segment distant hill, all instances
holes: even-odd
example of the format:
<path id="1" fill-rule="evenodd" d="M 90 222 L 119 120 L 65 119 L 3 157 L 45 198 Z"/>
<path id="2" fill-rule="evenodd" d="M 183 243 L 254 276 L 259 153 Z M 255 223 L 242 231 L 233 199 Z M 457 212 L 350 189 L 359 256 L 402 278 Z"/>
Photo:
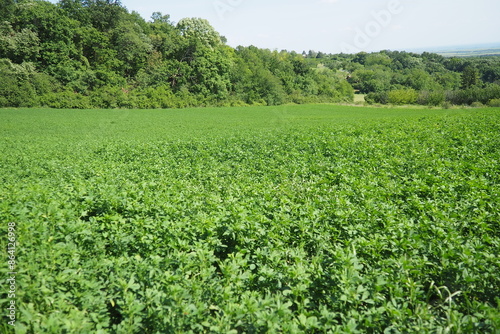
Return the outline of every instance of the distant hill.
<path id="1" fill-rule="evenodd" d="M 457 57 L 490 56 L 500 56 L 500 42 L 498 43 L 479 44 L 471 45 L 463 45 L 455 46 L 439 47 L 423 48 L 408 50 L 409 51 L 420 53 L 427 51 L 441 55 L 445 57 Z"/>

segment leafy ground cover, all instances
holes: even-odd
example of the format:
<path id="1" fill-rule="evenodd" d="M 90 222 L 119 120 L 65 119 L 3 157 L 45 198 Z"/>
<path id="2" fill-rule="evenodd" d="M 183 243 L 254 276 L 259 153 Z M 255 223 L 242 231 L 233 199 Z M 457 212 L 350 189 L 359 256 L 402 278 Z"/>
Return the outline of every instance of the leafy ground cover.
<path id="1" fill-rule="evenodd" d="M 2 251 L 7 248 L 8 222 L 16 223 L 17 253 L 16 299 L 17 311 L 16 333 L 498 333 L 500 329 L 500 149 L 500 112 L 499 108 L 462 110 L 365 108 L 322 105 L 141 111 L 107 110 L 0 110 L 0 214 Z M 2 285 L 0 308 L 5 311 L 10 301 Z M 7 276 L 7 252 L 3 253 L 1 271 Z M 0 332 L 13 332 L 4 316 Z"/>

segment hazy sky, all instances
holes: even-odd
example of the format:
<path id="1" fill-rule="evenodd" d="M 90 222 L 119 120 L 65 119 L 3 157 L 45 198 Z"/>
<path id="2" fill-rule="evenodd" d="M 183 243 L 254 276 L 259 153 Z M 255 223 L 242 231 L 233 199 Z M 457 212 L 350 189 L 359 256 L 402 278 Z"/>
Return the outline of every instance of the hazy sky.
<path id="1" fill-rule="evenodd" d="M 130 11 L 138 11 L 144 19 L 150 20 L 152 12 L 157 11 L 170 15 L 172 20 L 176 22 L 185 17 L 199 17 L 208 19 L 217 31 L 228 39 L 228 44 L 234 47 L 253 45 L 264 48 L 294 50 L 299 52 L 313 50 L 334 53 L 343 52 L 376 51 L 383 49 L 399 50 L 456 45 L 500 42 L 500 1 L 496 0 L 311 0 L 186 0 L 179 1 L 169 0 L 122 0 L 122 4 Z"/>

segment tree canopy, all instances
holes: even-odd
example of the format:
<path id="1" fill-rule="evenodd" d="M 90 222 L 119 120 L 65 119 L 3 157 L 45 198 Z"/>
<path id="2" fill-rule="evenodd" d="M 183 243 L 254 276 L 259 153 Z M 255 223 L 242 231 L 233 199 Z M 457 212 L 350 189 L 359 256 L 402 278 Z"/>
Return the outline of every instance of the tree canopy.
<path id="1" fill-rule="evenodd" d="M 335 102 L 352 102 L 354 90 L 367 95 L 369 102 L 387 102 L 389 92 L 414 90 L 419 97 L 434 95 L 457 96 L 459 91 L 484 90 L 495 92 L 500 80 L 500 62 L 498 57 L 467 59 L 447 58 L 431 53 L 418 54 L 394 51 L 334 55 L 313 51 L 299 53 L 264 49 L 252 46 L 232 48 L 207 20 L 199 18 L 184 18 L 177 23 L 171 22 L 170 16 L 156 11 L 148 22 L 135 12 L 130 12 L 117 0 L 61 0 L 56 4 L 41 0 L 0 0 L 0 78 L 2 85 L 0 92 L 0 107 L 45 106 L 60 108 L 160 108 L 215 105 L 273 105 L 286 103 Z M 417 102 L 428 103 L 420 97 Z M 487 95 L 484 99 L 499 97 Z"/>

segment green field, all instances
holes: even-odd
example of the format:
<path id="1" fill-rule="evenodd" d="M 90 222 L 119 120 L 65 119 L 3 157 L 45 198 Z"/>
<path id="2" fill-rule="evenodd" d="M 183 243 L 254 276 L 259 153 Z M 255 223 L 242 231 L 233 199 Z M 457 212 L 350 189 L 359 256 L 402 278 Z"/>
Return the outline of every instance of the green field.
<path id="1" fill-rule="evenodd" d="M 434 109 L 374 108 L 322 105 L 172 110 L 98 110 L 0 109 L 0 213 L 3 278 L 15 269 L 15 298 L 8 295 L 9 285 L 2 285 L 0 304 L 3 314 L 0 333 L 14 333 L 6 309 L 14 299 L 17 333 L 500 333 L 500 108 L 438 110 Z M 9 238 L 15 238 L 16 247 L 8 252 Z M 8 264 L 8 256 L 15 256 L 15 262 Z"/>

